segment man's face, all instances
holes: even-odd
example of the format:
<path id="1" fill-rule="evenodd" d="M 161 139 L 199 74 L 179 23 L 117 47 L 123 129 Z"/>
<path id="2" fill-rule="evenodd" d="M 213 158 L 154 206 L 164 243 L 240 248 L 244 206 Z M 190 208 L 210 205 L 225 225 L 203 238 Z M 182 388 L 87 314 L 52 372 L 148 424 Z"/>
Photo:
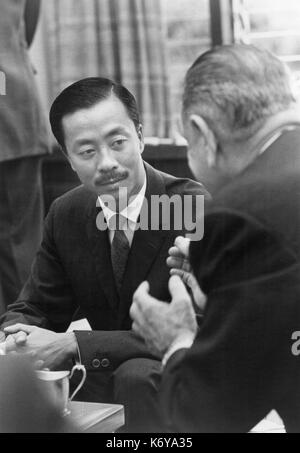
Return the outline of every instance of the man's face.
<path id="1" fill-rule="evenodd" d="M 91 108 L 80 110 L 64 117 L 62 122 L 65 140 L 65 144 L 71 165 L 85 187 L 100 196 L 107 195 L 112 196 L 118 201 L 119 188 L 126 188 L 129 196 L 138 193 L 144 182 L 145 175 L 143 163 L 141 156 L 143 148 L 142 132 L 138 133 L 133 122 L 130 118 L 125 107 L 120 100 L 113 96 L 105 100 L 101 101 Z"/>

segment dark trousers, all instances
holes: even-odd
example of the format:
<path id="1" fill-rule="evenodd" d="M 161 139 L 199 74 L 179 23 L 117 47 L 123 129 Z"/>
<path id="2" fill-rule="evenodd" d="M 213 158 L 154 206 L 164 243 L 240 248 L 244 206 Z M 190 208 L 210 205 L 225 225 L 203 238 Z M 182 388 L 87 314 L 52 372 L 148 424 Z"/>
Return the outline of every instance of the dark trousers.
<path id="1" fill-rule="evenodd" d="M 2 162 L 0 164 L 0 314 L 5 311 L 7 306 L 16 300 L 23 285 L 28 277 L 33 259 L 41 241 L 43 217 L 43 199 L 41 166 L 42 160 L 40 156 L 34 156 Z"/>
<path id="2" fill-rule="evenodd" d="M 125 433 L 162 433 L 166 432 L 163 422 L 161 409 L 159 403 L 158 393 L 161 376 L 161 362 L 156 360 L 144 359 L 131 359 L 120 366 L 114 373 L 114 402 L 125 405 L 125 426 L 119 431 Z"/>
<path id="3" fill-rule="evenodd" d="M 126 433 L 155 433 L 166 432 L 163 423 L 158 398 L 158 391 L 161 373 L 161 363 L 156 360 L 138 358 L 129 360 L 120 365 L 113 373 L 96 371 L 88 373 L 88 377 L 81 391 L 76 395 L 75 400 L 82 401 L 123 404 L 125 409 L 125 425 L 119 432 Z M 72 392 L 80 380 L 82 374 L 78 374 L 72 378 L 71 385 Z"/>

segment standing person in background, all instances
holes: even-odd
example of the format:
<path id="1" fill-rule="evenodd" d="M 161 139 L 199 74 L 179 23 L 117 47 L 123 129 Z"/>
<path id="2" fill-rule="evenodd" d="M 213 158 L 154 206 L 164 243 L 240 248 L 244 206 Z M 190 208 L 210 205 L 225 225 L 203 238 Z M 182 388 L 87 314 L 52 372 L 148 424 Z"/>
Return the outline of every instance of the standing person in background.
<path id="1" fill-rule="evenodd" d="M 0 312 L 4 312 L 6 307 L 16 299 L 29 274 L 31 263 L 41 240 L 41 233 L 43 217 L 43 200 L 42 193 L 41 160 L 42 155 L 46 153 L 48 148 L 48 137 L 46 124 L 42 114 L 36 85 L 34 79 L 34 71 L 29 59 L 28 48 L 32 43 L 38 21 L 40 6 L 40 0 L 1 0 L 0 5 L 0 71 L 5 74 L 6 86 L 6 94 L 0 96 Z"/>

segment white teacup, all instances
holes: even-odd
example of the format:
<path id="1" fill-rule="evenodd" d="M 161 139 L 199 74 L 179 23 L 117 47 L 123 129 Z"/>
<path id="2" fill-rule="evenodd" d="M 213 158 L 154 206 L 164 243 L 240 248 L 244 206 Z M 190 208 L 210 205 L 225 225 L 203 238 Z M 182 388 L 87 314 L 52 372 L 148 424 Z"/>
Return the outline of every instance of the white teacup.
<path id="1" fill-rule="evenodd" d="M 71 401 L 82 387 L 85 381 L 86 377 L 86 368 L 82 365 L 75 365 L 71 371 L 56 371 L 40 370 L 36 371 L 38 379 L 40 380 L 41 384 L 45 391 L 48 395 L 51 400 L 61 411 L 63 415 L 67 415 L 71 412 L 68 409 L 68 402 Z M 82 371 L 82 378 L 80 382 L 70 397 L 69 396 L 69 381 L 73 375 L 76 370 Z"/>

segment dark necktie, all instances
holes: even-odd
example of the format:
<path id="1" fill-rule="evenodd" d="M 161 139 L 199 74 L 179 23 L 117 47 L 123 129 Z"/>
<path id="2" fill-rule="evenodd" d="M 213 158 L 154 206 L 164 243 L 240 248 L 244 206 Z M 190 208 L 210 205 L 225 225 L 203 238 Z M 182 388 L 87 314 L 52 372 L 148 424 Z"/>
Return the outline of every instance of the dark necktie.
<path id="1" fill-rule="evenodd" d="M 129 241 L 126 236 L 121 224 L 119 224 L 119 218 L 121 222 L 126 219 L 116 215 L 116 228 L 114 234 L 113 240 L 111 246 L 111 257 L 112 265 L 114 273 L 115 281 L 118 292 L 120 296 L 120 294 L 127 262 L 128 256 L 130 249 Z"/>

